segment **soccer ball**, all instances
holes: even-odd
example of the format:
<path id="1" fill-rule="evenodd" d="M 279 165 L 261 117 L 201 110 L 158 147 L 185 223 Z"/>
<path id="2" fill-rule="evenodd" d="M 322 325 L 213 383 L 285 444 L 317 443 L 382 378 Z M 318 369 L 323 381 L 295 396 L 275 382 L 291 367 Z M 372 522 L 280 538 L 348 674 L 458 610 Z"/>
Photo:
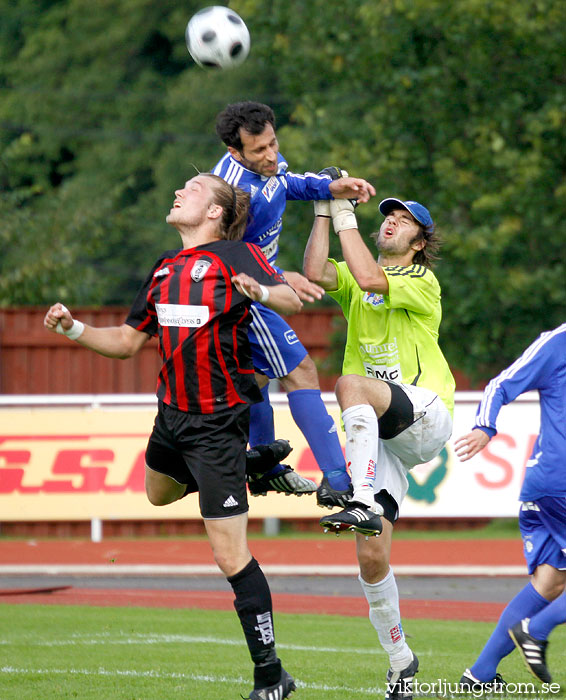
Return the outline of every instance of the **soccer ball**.
<path id="1" fill-rule="evenodd" d="M 211 6 L 198 11 L 188 22 L 185 33 L 185 39 L 189 53 L 198 65 L 202 67 L 230 68 L 240 65 L 246 58 L 250 49 L 250 37 L 248 29 L 241 17 L 228 7 L 220 6 Z"/>

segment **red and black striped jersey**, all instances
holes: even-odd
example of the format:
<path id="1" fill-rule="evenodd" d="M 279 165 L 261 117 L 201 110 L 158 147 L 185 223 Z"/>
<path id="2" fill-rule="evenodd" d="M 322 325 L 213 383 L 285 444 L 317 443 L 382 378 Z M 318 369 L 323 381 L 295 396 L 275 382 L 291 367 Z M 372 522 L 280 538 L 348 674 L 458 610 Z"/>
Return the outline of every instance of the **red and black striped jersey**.
<path id="1" fill-rule="evenodd" d="M 251 318 L 249 298 L 238 292 L 231 282 L 232 275 L 244 272 L 266 286 L 285 283 L 284 279 L 272 268 L 256 245 L 239 241 L 220 240 L 192 248 L 165 252 L 154 265 L 138 294 L 126 320 L 127 324 L 152 336 L 158 335 L 160 353 L 163 363 L 157 382 L 157 396 L 165 403 L 185 412 L 207 414 L 243 403 L 256 403 L 262 398 L 255 380 L 247 331 Z"/>

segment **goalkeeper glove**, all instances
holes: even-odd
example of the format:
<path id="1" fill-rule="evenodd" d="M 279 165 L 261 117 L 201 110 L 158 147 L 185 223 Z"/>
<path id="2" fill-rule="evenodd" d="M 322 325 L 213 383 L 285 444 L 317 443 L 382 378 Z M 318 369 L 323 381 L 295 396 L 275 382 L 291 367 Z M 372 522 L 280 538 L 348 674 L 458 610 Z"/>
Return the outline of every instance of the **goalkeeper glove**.
<path id="1" fill-rule="evenodd" d="M 342 177 L 348 177 L 348 172 L 339 168 L 335 166 L 330 166 L 321 170 L 317 175 L 326 175 L 330 176 L 330 179 L 334 180 L 338 179 Z"/>
<path id="2" fill-rule="evenodd" d="M 315 217 L 318 216 L 326 218 L 331 218 L 330 207 L 330 200 L 319 200 L 314 202 L 314 209 Z M 334 166 L 330 166 L 320 171 L 317 175 L 327 175 L 333 180 L 338 179 L 344 176 L 348 176 L 346 172 Z"/>
<path id="3" fill-rule="evenodd" d="M 313 202 L 314 206 L 314 211 L 315 217 L 331 218 L 330 207 L 330 200 L 316 200 Z"/>
<path id="4" fill-rule="evenodd" d="M 329 175 L 332 180 L 348 177 L 349 175 L 347 171 L 339 168 L 335 166 L 330 166 L 325 168 L 318 173 L 320 175 Z M 348 200 L 353 204 L 355 208 L 357 205 L 357 199 L 353 198 Z"/>
<path id="5" fill-rule="evenodd" d="M 330 202 L 330 213 L 332 217 L 335 233 L 338 234 L 342 231 L 348 229 L 357 229 L 358 227 L 357 220 L 354 211 L 355 206 L 352 202 L 352 200 L 344 199 L 335 199 Z"/>

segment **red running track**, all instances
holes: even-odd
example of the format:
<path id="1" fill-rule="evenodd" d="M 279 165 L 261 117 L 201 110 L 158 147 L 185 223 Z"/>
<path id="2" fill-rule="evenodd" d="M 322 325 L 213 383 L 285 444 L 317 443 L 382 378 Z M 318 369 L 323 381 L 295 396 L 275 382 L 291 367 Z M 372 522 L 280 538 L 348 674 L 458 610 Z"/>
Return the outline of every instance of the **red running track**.
<path id="1" fill-rule="evenodd" d="M 37 540 L 0 542 L 0 566 L 8 564 L 168 564 L 214 564 L 207 539 L 174 539 L 126 540 L 116 539 L 96 543 L 86 540 Z M 394 540 L 392 551 L 392 565 L 507 565 L 524 566 L 521 540 L 506 539 L 494 540 Z M 326 539 L 266 539 L 250 541 L 250 549 L 261 564 L 291 564 L 356 565 L 356 560 L 353 539 L 346 536 L 338 538 L 329 535 Z"/>
<path id="2" fill-rule="evenodd" d="M 10 564 L 92 564 L 157 564 L 178 565 L 214 563 L 206 540 L 109 540 L 98 543 L 75 540 L 13 541 L 0 543 L 0 566 Z M 233 596 L 229 593 L 215 591 L 121 590 L 58 588 L 50 592 L 18 593 L 14 590 L 2 592 L 0 601 L 6 603 L 118 605 L 176 608 L 191 607 L 233 610 Z M 502 565 L 523 566 L 521 540 L 398 540 L 393 544 L 392 565 Z M 353 539 L 328 537 L 320 540 L 297 539 L 252 540 L 249 548 L 261 564 L 356 565 Z M 505 605 L 500 603 L 432 600 L 401 600 L 402 617 L 486 621 L 496 621 Z M 280 612 L 367 616 L 367 604 L 361 596 L 324 596 L 275 593 L 273 597 L 275 609 Z"/>

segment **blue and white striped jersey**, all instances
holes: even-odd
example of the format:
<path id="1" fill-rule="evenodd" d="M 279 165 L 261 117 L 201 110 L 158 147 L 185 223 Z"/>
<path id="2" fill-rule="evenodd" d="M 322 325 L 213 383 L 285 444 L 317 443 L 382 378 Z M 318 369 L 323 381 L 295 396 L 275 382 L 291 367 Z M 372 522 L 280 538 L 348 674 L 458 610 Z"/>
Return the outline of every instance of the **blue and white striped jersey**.
<path id="1" fill-rule="evenodd" d="M 232 185 L 237 186 L 250 193 L 250 218 L 243 240 L 258 245 L 270 263 L 275 267 L 279 246 L 279 238 L 282 228 L 282 217 L 288 200 L 312 200 L 333 199 L 329 189 L 330 178 L 313 173 L 297 174 L 288 171 L 288 164 L 278 152 L 278 174 L 271 177 L 262 176 L 246 168 L 227 152 L 213 169 L 212 173 L 219 176 Z"/>
<path id="2" fill-rule="evenodd" d="M 491 437 L 496 434 L 496 420 L 502 406 L 511 402 L 519 395 L 530 390 L 538 390 L 541 414 L 540 431 L 528 462 L 520 497 L 522 501 L 535 500 L 542 496 L 566 496 L 566 323 L 550 331 L 543 332 L 514 363 L 504 370 L 487 385 L 476 414 L 475 427 L 480 428 Z"/>

